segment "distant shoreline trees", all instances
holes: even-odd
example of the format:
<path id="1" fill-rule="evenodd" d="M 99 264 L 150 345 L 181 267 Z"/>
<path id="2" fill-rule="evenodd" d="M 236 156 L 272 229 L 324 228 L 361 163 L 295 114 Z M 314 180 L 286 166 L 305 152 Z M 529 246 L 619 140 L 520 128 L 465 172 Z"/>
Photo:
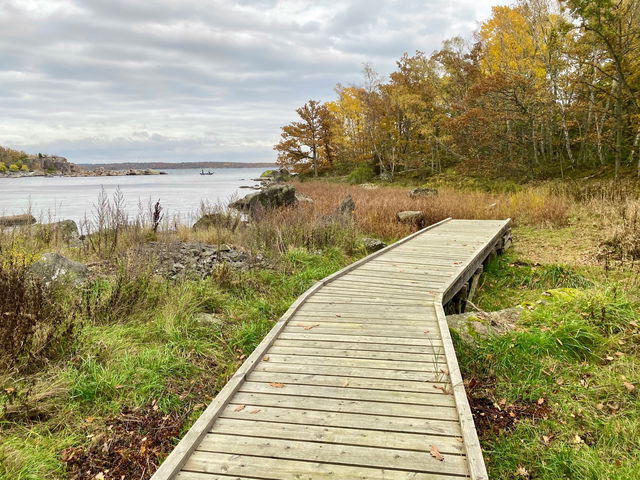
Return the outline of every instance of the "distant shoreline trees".
<path id="1" fill-rule="evenodd" d="M 459 37 L 445 41 L 441 49 L 429 55 L 422 52 L 403 56 L 387 79 L 381 79 L 369 65 L 365 67 L 364 86 L 336 86 L 336 99 L 325 104 L 312 100 L 296 111 L 301 119 L 282 128 L 282 140 L 275 147 L 280 165 L 302 172 L 337 171 L 347 173 L 359 168 L 389 179 L 400 173 L 414 171 L 429 175 L 451 167 L 467 171 L 525 178 L 545 176 L 563 176 L 568 169 L 611 168 L 617 177 L 621 168 L 636 168 L 640 177 L 640 0 L 564 0 L 558 3 L 550 0 L 522 0 L 511 6 L 497 6 L 476 33 L 474 44 L 467 46 Z"/>

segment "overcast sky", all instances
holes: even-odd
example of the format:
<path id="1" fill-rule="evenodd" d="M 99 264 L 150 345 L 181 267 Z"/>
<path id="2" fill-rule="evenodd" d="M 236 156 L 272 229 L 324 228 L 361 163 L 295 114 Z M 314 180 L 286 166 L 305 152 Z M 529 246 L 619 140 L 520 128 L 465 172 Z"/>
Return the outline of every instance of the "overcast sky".
<path id="1" fill-rule="evenodd" d="M 490 6 L 498 1 L 474 0 L 355 0 L 351 1 L 201 0 L 0 0 L 0 144 L 30 152 L 56 153 L 78 163 L 130 161 L 187 161 L 191 160 L 274 161 L 272 146 L 279 138 L 279 127 L 295 118 L 294 109 L 309 99 L 329 100 L 336 82 L 360 84 L 362 64 L 370 61 L 381 74 L 389 74 L 403 52 L 435 51 L 443 40 L 459 34 L 467 38 L 490 13 Z"/>

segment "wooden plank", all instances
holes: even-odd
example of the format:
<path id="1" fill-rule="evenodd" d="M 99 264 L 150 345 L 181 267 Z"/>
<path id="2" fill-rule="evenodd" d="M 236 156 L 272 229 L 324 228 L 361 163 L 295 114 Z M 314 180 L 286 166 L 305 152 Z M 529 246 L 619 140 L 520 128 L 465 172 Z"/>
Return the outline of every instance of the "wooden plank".
<path id="1" fill-rule="evenodd" d="M 442 349 L 438 346 L 424 346 L 402 345 L 381 344 L 352 342 L 354 343 L 346 342 L 307 340 L 294 340 L 278 338 L 273 345 L 282 346 L 298 347 L 303 346 L 311 348 L 336 349 L 356 350 L 360 351 L 383 352 L 397 352 L 423 354 L 436 353 Z"/>
<path id="2" fill-rule="evenodd" d="M 233 404 L 248 404 L 260 406 L 268 406 L 284 408 L 300 408 L 331 412 L 358 413 L 372 415 L 382 415 L 396 417 L 448 420 L 457 422 L 458 416 L 455 406 L 414 405 L 400 404 L 388 402 L 381 402 L 331 399 L 300 396 L 257 393 L 237 392 L 232 399 Z M 452 395 L 442 395 L 453 400 Z"/>
<path id="3" fill-rule="evenodd" d="M 429 346 L 436 347 L 441 345 L 441 341 L 436 339 L 426 338 L 417 339 L 413 338 L 395 337 L 382 337 L 358 335 L 326 335 L 319 333 L 309 333 L 313 331 L 304 331 L 304 333 L 294 333 L 284 332 L 280 334 L 279 338 L 283 339 L 298 340 L 319 340 L 337 342 L 341 342 L 369 344 L 407 345 L 420 346 Z"/>
<path id="4" fill-rule="evenodd" d="M 286 440 L 298 440 L 386 448 L 401 450 L 413 450 L 423 452 L 431 445 L 436 445 L 443 454 L 459 455 L 464 453 L 464 447 L 460 438 L 443 436 L 393 432 L 382 432 L 377 430 L 278 423 L 254 420 L 250 418 L 246 419 L 234 419 L 220 418 L 213 426 L 211 433 L 220 433 L 281 439 Z"/>
<path id="5" fill-rule="evenodd" d="M 269 361 L 264 363 L 269 363 L 271 364 L 278 363 L 310 365 L 337 366 L 345 368 L 366 368 L 392 370 L 413 371 L 437 371 L 440 366 L 444 366 L 444 362 L 437 363 L 435 355 L 432 362 L 411 362 L 394 360 L 390 361 L 371 359 L 349 358 L 326 357 L 297 355 L 282 355 L 268 353 Z"/>
<path id="6" fill-rule="evenodd" d="M 461 430 L 458 422 L 449 421 L 441 419 L 423 419 L 354 413 L 340 412 L 331 412 L 301 408 L 296 409 L 250 404 L 228 404 L 220 415 L 221 418 L 245 419 L 301 425 L 312 425 L 364 429 L 388 432 L 399 432 L 451 437 L 461 440 Z"/>
<path id="7" fill-rule="evenodd" d="M 435 316 L 431 319 L 425 320 L 396 319 L 383 317 L 366 317 L 349 315 L 345 317 L 341 315 L 338 317 L 334 314 L 324 314 L 304 315 L 300 314 L 295 317 L 296 321 L 322 323 L 326 322 L 333 323 L 358 323 L 366 325 L 372 325 L 395 326 L 401 328 L 406 327 L 423 327 L 427 328 L 436 326 L 437 322 Z"/>
<path id="8" fill-rule="evenodd" d="M 410 361 L 418 363 L 429 361 L 433 361 L 434 353 L 410 353 L 383 351 L 349 350 L 345 349 L 325 348 L 297 347 L 293 347 L 274 345 L 267 351 L 267 356 L 271 354 L 292 355 L 300 355 L 324 357 L 334 357 L 357 358 L 369 359 Z M 445 357 L 439 354 L 443 362 Z"/>
<path id="9" fill-rule="evenodd" d="M 441 389 L 447 387 L 450 391 L 448 377 L 442 377 L 446 383 L 438 382 L 412 381 L 407 381 L 392 379 L 376 379 L 355 377 L 305 374 L 295 374 L 275 372 L 268 372 L 254 371 L 247 377 L 247 381 L 270 382 L 280 382 L 285 384 L 304 385 L 313 385 L 330 386 L 371 389 L 379 389 L 390 390 L 400 392 L 424 392 L 429 393 L 434 392 L 436 388 Z"/>
<path id="10" fill-rule="evenodd" d="M 255 367 L 254 371 L 265 372 L 276 372 L 302 374 L 309 374 L 330 375 L 350 377 L 357 377 L 369 379 L 393 379 L 426 382 L 441 382 L 446 380 L 445 375 L 441 372 L 446 371 L 446 367 L 429 369 L 425 368 L 423 371 L 407 370 L 391 370 L 353 367 L 347 368 L 341 366 L 321 365 L 311 364 L 307 365 L 278 363 L 274 363 L 270 362 L 262 362 Z"/>
<path id="11" fill-rule="evenodd" d="M 289 332 L 293 333 L 302 332 L 307 332 L 326 335 L 330 334 L 341 335 L 362 335 L 392 338 L 429 338 L 438 340 L 440 338 L 438 330 L 434 328 L 430 329 L 425 326 L 421 328 L 399 328 L 393 329 L 392 326 L 378 326 L 362 324 L 337 324 L 338 326 L 333 325 L 329 323 L 322 323 L 311 321 L 309 322 L 294 322 L 285 328 L 284 332 Z"/>
<path id="12" fill-rule="evenodd" d="M 186 463 L 185 469 L 191 472 L 208 472 L 216 474 L 219 472 L 254 479 L 283 480 L 392 480 L 405 480 L 409 478 L 406 471 L 339 465 L 327 463 L 298 461 L 231 454 L 223 454 L 212 452 L 202 452 L 196 451 Z M 438 474 L 417 473 L 410 476 L 411 480 L 452 480 L 450 475 Z"/>
<path id="13" fill-rule="evenodd" d="M 264 382 L 257 382 L 246 380 L 240 387 L 238 391 L 248 393 L 264 393 L 272 395 L 281 395 L 313 397 L 347 400 L 352 400 L 376 402 L 385 402 L 397 404 L 424 405 L 456 407 L 452 395 L 446 394 L 439 390 L 434 389 L 430 392 L 404 392 L 400 393 L 396 391 L 379 390 L 379 385 L 374 381 L 370 382 L 371 389 L 350 388 L 348 380 L 341 386 L 328 386 L 287 384 L 282 380 L 268 383 Z"/>
<path id="14" fill-rule="evenodd" d="M 445 461 L 441 462 L 432 457 L 426 448 L 423 452 L 347 445 L 336 445 L 327 443 L 261 438 L 250 437 L 217 433 L 211 433 L 206 436 L 198 447 L 198 451 L 234 454 L 293 460 L 373 467 L 406 471 L 432 473 L 448 473 L 456 475 L 467 475 L 466 459 L 458 455 L 449 455 Z"/>

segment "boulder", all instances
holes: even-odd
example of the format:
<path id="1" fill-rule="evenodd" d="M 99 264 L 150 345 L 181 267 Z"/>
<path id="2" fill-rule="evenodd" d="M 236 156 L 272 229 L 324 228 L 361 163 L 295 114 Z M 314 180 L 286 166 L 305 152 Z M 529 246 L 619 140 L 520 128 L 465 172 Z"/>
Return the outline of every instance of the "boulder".
<path id="1" fill-rule="evenodd" d="M 450 328 L 456 331 L 459 336 L 467 342 L 474 343 L 479 339 L 488 337 L 492 335 L 499 335 L 515 329 L 522 312 L 523 308 L 519 306 L 498 311 L 492 312 L 472 312 L 452 315 L 448 315 L 446 318 Z"/>
<path id="2" fill-rule="evenodd" d="M 361 239 L 361 243 L 362 245 L 368 253 L 374 252 L 386 247 L 386 243 L 378 239 L 367 237 Z"/>
<path id="3" fill-rule="evenodd" d="M 424 214 L 420 211 L 402 211 L 397 213 L 397 220 L 402 223 L 409 223 L 418 226 L 422 226 L 424 222 Z"/>
<path id="4" fill-rule="evenodd" d="M 352 215 L 356 207 L 355 203 L 351 195 L 349 195 L 339 204 L 337 211 L 339 214 L 346 215 Z"/>
<path id="5" fill-rule="evenodd" d="M 57 253 L 45 253 L 40 260 L 34 263 L 30 268 L 31 274 L 42 280 L 44 284 L 48 286 L 53 282 L 62 279 L 69 280 L 76 284 L 81 284 L 86 280 L 89 274 L 89 270 L 84 264 L 68 259 Z"/>
<path id="6" fill-rule="evenodd" d="M 202 324 L 214 326 L 215 325 L 221 325 L 224 323 L 224 319 L 220 317 L 213 314 L 207 313 L 199 313 L 195 318 L 195 320 Z"/>
<path id="7" fill-rule="evenodd" d="M 204 215 L 192 226 L 193 230 L 205 230 L 213 228 L 226 228 L 235 231 L 241 222 L 240 216 L 222 212 L 216 212 L 214 213 Z"/>
<path id="8" fill-rule="evenodd" d="M 239 200 L 231 203 L 228 207 L 244 212 L 251 212 L 260 207 L 268 209 L 294 205 L 296 202 L 295 188 L 290 185 L 273 185 L 258 192 L 252 193 Z"/>
<path id="9" fill-rule="evenodd" d="M 296 191 L 295 196 L 295 197 L 298 203 L 314 203 L 314 199 L 309 196 L 303 193 L 297 192 Z"/>
<path id="10" fill-rule="evenodd" d="M 69 243 L 70 242 L 76 241 L 80 238 L 79 229 L 75 221 L 71 220 L 65 220 L 47 224 L 37 225 L 37 231 L 40 236 L 50 237 L 57 236 L 65 242 Z"/>
<path id="11" fill-rule="evenodd" d="M 416 198 L 423 197 L 433 196 L 438 194 L 438 190 L 433 188 L 423 187 L 418 187 L 420 188 L 415 188 L 410 191 L 408 195 L 412 198 Z"/>
<path id="12" fill-rule="evenodd" d="M 6 216 L 0 217 L 0 227 L 7 227 L 20 226 L 31 225 L 36 223 L 36 218 L 29 214 L 24 214 L 22 215 Z"/>

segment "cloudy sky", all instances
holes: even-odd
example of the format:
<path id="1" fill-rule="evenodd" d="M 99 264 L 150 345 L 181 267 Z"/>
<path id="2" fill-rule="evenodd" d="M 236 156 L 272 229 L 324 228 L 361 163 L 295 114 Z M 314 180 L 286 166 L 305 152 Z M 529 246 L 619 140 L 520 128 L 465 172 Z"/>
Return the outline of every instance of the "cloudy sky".
<path id="1" fill-rule="evenodd" d="M 456 35 L 467 36 L 489 15 L 492 0 L 313 0 L 0 0 L 0 144 L 33 153 L 44 152 L 62 155 L 77 163 L 132 161 L 178 161 L 199 160 L 272 161 L 280 126 L 293 119 L 293 110 L 309 99 L 329 100 L 336 83 L 360 83 L 362 64 L 370 61 L 381 74 L 388 74 L 403 52 L 437 50 L 442 40 Z"/>

